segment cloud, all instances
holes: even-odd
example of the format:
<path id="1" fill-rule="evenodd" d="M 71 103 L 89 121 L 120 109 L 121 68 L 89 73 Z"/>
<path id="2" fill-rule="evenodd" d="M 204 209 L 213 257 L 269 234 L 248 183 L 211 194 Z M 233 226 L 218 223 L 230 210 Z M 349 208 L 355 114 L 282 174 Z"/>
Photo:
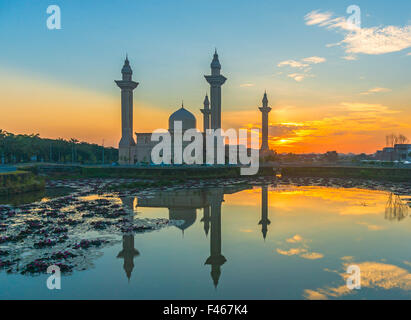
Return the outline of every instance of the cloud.
<path id="1" fill-rule="evenodd" d="M 353 55 L 352 55 L 348 55 L 343 57 L 342 58 L 349 61 L 354 61 L 359 59 L 355 56 Z"/>
<path id="2" fill-rule="evenodd" d="M 361 263 L 357 263 L 361 271 L 361 288 L 369 288 L 379 290 L 389 290 L 393 289 L 407 291 L 411 290 L 411 274 L 406 270 L 397 266 L 378 262 L 365 262 Z M 315 290 L 306 289 L 303 294 L 306 299 L 318 299 L 339 298 L 339 297 L 351 294 L 355 294 L 359 291 L 348 289 L 345 283 L 349 276 L 346 272 L 348 264 L 344 262 L 343 267 L 344 272 L 339 273 L 344 283 L 342 286 L 328 286 L 323 288 L 319 288 Z"/>
<path id="3" fill-rule="evenodd" d="M 386 229 L 382 226 L 378 226 L 378 225 L 371 224 L 364 222 L 357 222 L 357 224 L 366 226 L 369 229 L 367 230 L 374 231 L 378 231 Z"/>
<path id="4" fill-rule="evenodd" d="M 311 56 L 313 57 L 304 58 L 303 61 L 309 63 L 316 64 L 323 63 L 327 60 L 325 58 L 316 56 Z"/>
<path id="5" fill-rule="evenodd" d="M 294 73 L 292 74 L 290 74 L 287 76 L 293 79 L 298 82 L 300 82 L 304 80 L 305 76 L 304 74 Z"/>
<path id="6" fill-rule="evenodd" d="M 327 46 L 343 46 L 349 57 L 351 57 L 355 54 L 360 54 L 377 55 L 401 51 L 411 46 L 411 26 L 407 25 L 403 27 L 393 26 L 392 25 L 367 28 L 362 28 L 354 27 L 343 17 L 339 17 L 333 18 L 333 14 L 329 12 L 322 13 L 317 10 L 309 13 L 304 17 L 306 24 L 310 26 L 317 25 L 332 30 L 342 31 L 344 34 L 344 39 L 338 43 Z"/>
<path id="7" fill-rule="evenodd" d="M 279 67 L 289 67 L 299 69 L 305 73 L 294 73 L 288 74 L 288 76 L 298 82 L 302 82 L 305 78 L 309 77 L 313 77 L 314 76 L 308 73 L 311 71 L 311 65 L 316 64 L 323 63 L 327 60 L 325 58 L 316 56 L 312 56 L 310 57 L 304 58 L 299 61 L 293 60 L 286 60 L 281 62 L 276 65 Z"/>
<path id="8" fill-rule="evenodd" d="M 377 117 L 385 115 L 390 114 L 398 113 L 400 111 L 393 110 L 386 106 L 380 104 L 360 103 L 343 102 L 342 104 L 341 102 L 341 108 L 345 109 L 347 111 L 352 112 L 353 115 L 361 115 L 365 117 L 370 116 Z"/>
<path id="9" fill-rule="evenodd" d="M 316 24 L 322 25 L 328 21 L 329 21 L 332 16 L 332 13 L 328 12 L 323 13 L 316 11 L 312 11 L 305 16 L 306 24 L 309 25 L 318 25 Z"/>
<path id="10" fill-rule="evenodd" d="M 306 289 L 304 292 L 304 297 L 309 300 L 328 300 L 328 298 L 326 295 L 314 290 Z"/>
<path id="11" fill-rule="evenodd" d="M 282 250 L 278 248 L 277 249 L 277 253 L 288 256 L 299 255 L 306 252 L 306 249 L 300 248 L 294 248 L 287 250 Z"/>
<path id="12" fill-rule="evenodd" d="M 373 88 L 367 91 L 360 93 L 363 95 L 368 95 L 378 93 L 391 92 L 392 90 L 388 88 L 378 87 L 374 88 Z"/>
<path id="13" fill-rule="evenodd" d="M 301 237 L 303 236 L 301 236 L 297 234 L 298 235 L 296 235 L 289 239 L 287 239 L 285 240 L 289 243 L 294 243 L 303 242 L 304 239 Z"/>
<path id="14" fill-rule="evenodd" d="M 283 61 L 277 64 L 278 67 L 289 66 L 293 68 L 303 68 L 308 67 L 308 64 L 306 64 L 293 60 L 285 60 L 287 61 Z"/>
<path id="15" fill-rule="evenodd" d="M 256 85 L 252 83 L 243 83 L 245 84 L 241 84 L 240 87 L 253 87 Z"/>
<path id="16" fill-rule="evenodd" d="M 277 248 L 277 253 L 287 256 L 298 256 L 305 259 L 312 260 L 320 259 L 324 257 L 324 255 L 320 253 L 314 252 L 309 252 L 310 247 L 306 244 L 311 240 L 305 239 L 300 235 L 297 234 L 292 237 L 286 240 L 287 243 L 298 244 L 300 246 L 296 248 L 292 248 L 288 250 L 284 250 Z"/>
<path id="17" fill-rule="evenodd" d="M 323 258 L 324 256 L 323 254 L 314 252 L 307 252 L 309 253 L 305 253 L 301 255 L 301 257 L 307 259 L 311 260 L 315 260 Z"/>

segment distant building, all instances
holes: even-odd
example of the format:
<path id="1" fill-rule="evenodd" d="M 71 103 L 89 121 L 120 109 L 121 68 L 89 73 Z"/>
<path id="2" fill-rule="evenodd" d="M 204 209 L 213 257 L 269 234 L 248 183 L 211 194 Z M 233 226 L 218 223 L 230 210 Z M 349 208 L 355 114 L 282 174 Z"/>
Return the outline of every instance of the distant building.
<path id="1" fill-rule="evenodd" d="M 376 160 L 385 161 L 411 161 L 411 144 L 397 144 L 393 147 L 387 147 L 382 150 L 378 150 L 375 154 L 375 156 Z"/>
<path id="2" fill-rule="evenodd" d="M 411 161 L 411 144 L 396 144 L 394 147 L 396 155 L 399 161 Z"/>

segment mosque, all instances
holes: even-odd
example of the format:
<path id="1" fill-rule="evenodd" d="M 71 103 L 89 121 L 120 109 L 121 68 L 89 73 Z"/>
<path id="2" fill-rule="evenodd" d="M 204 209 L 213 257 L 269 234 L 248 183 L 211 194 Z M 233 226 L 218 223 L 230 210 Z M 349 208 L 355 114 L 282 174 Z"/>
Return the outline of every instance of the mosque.
<path id="1" fill-rule="evenodd" d="M 151 151 L 158 141 L 151 141 L 151 133 L 135 133 L 135 140 L 133 134 L 133 92 L 137 87 L 139 83 L 132 80 L 132 70 L 127 56 L 122 69 L 122 80 L 114 81 L 121 90 L 121 124 L 122 130 L 119 145 L 119 164 L 124 165 L 131 165 L 141 163 L 151 163 Z M 221 87 L 228 79 L 221 74 L 221 66 L 216 49 L 211 64 L 211 74 L 204 76 L 210 87 L 210 100 L 207 93 L 204 100 L 204 108 L 200 110 L 203 116 L 203 132 L 205 133 L 207 129 L 221 129 L 221 112 L 222 108 L 221 101 Z M 172 134 L 174 130 L 174 125 L 177 121 L 182 123 L 182 131 L 197 128 L 197 122 L 195 116 L 182 105 L 182 107 L 169 116 L 169 126 L 168 130 Z M 272 110 L 268 105 L 267 93 L 264 93 L 263 103 L 263 107 L 259 108 L 262 113 L 262 143 L 259 155 L 270 152 L 268 144 L 268 113 Z M 186 145 L 191 142 L 183 142 L 183 150 Z"/>

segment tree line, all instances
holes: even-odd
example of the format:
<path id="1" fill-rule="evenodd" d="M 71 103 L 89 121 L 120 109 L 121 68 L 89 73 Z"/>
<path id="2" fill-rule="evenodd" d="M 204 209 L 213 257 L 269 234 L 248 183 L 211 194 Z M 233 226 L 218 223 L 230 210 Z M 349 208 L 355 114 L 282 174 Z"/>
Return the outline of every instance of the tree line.
<path id="1" fill-rule="evenodd" d="M 397 144 L 407 144 L 409 143 L 409 139 L 405 136 L 402 134 L 397 134 L 399 135 L 393 134 L 388 134 L 390 135 L 386 135 L 386 146 L 389 147 L 393 147 Z"/>
<path id="2" fill-rule="evenodd" d="M 0 129 L 0 164 L 28 162 L 50 162 L 69 163 L 100 164 L 104 162 L 105 164 L 114 162 L 118 160 L 118 150 L 114 148 L 110 147 L 109 148 L 84 142 L 80 142 L 74 138 L 67 140 L 61 138 L 57 139 L 52 139 L 42 138 L 37 134 L 14 134 Z"/>

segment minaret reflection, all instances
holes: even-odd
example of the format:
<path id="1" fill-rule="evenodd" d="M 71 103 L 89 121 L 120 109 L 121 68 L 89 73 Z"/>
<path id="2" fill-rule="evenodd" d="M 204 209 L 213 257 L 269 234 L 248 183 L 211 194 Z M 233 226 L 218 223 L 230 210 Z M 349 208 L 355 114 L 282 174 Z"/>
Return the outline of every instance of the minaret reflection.
<path id="1" fill-rule="evenodd" d="M 268 228 L 268 224 L 269 226 L 271 222 L 268 218 L 268 186 L 263 184 L 261 192 L 262 196 L 261 205 L 261 219 L 259 223 L 262 227 L 262 232 L 264 240 L 266 239 Z"/>
<path id="2" fill-rule="evenodd" d="M 213 192 L 209 195 L 211 210 L 211 216 L 210 223 L 211 221 L 210 244 L 210 257 L 206 260 L 205 264 L 211 265 L 211 276 L 215 287 L 217 288 L 219 280 L 221 273 L 221 266 L 226 262 L 226 258 L 221 254 L 221 205 L 223 201 L 223 192 L 219 192 L 217 193 Z"/>
<path id="3" fill-rule="evenodd" d="M 200 221 L 204 223 L 204 230 L 207 238 L 209 232 L 210 226 L 210 208 L 211 207 L 207 206 L 203 208 L 203 217 Z"/>
<path id="4" fill-rule="evenodd" d="M 204 189 L 196 190 L 186 189 L 169 191 L 165 190 L 157 192 L 150 197 L 138 199 L 138 207 L 165 208 L 169 208 L 169 219 L 181 222 L 175 226 L 183 231 L 194 225 L 196 220 L 197 209 L 203 209 L 203 217 L 201 221 L 204 223 L 204 230 L 207 236 L 210 232 L 210 255 L 204 264 L 211 265 L 211 277 L 216 288 L 221 274 L 221 267 L 227 260 L 221 253 L 222 232 L 221 227 L 221 209 L 224 198 L 224 194 L 233 194 L 246 189 L 252 189 L 247 185 L 240 185 L 242 186 L 223 187 L 211 189 Z"/>
<path id="5" fill-rule="evenodd" d="M 123 266 L 127 276 L 129 282 L 130 281 L 131 275 L 134 268 L 134 257 L 139 256 L 139 252 L 135 249 L 134 244 L 134 233 L 131 231 L 123 234 L 123 250 L 117 254 L 117 258 L 121 258 L 125 260 Z M 132 224 L 134 217 L 134 207 L 135 197 L 120 197 L 124 208 L 128 214 L 124 217 Z"/>

